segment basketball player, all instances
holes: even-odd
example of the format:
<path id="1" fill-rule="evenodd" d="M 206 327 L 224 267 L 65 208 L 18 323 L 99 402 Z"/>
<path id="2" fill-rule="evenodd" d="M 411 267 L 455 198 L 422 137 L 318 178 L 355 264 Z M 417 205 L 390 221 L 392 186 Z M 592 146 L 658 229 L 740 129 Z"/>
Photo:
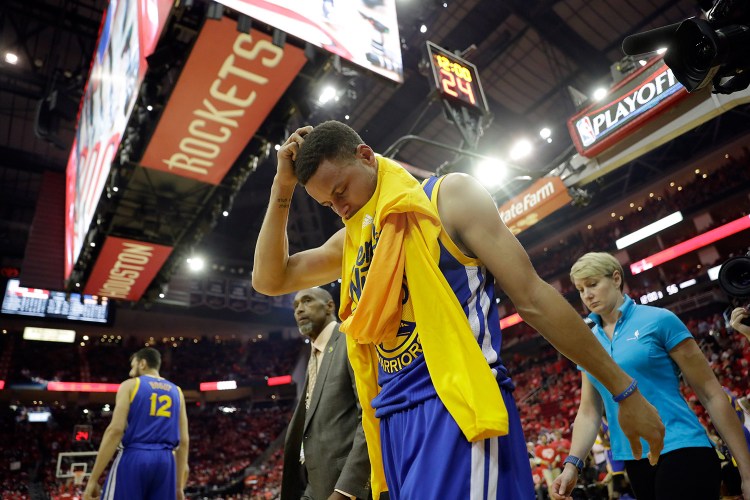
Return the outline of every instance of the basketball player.
<path id="1" fill-rule="evenodd" d="M 489 193 L 470 176 L 455 174 L 430 179 L 422 186 L 396 162 L 376 155 L 349 126 L 331 120 L 317 126 L 298 129 L 277 152 L 277 171 L 271 190 L 271 200 L 257 241 L 253 274 L 253 287 L 263 294 L 278 295 L 342 279 L 340 315 L 363 413 L 363 425 L 371 461 L 373 499 L 387 489 L 391 498 L 465 498 L 533 500 L 535 495 L 520 419 L 512 396 L 513 384 L 500 358 L 501 335 L 495 297 L 496 282 L 505 290 L 524 319 L 575 362 L 595 371 L 615 395 L 630 385 L 631 378 L 611 361 L 574 309 L 554 289 L 539 278 L 522 247 L 505 226 Z M 286 229 L 292 195 L 299 181 L 311 197 L 340 216 L 345 226 L 320 247 L 289 255 Z M 639 394 L 619 406 L 632 443 L 640 449 L 640 436 L 653 445 L 655 459 L 662 445 L 664 428 L 655 409 Z"/>
<path id="2" fill-rule="evenodd" d="M 178 386 L 159 376 L 162 355 L 154 348 L 143 348 L 130 357 L 130 378 L 122 383 L 118 390 L 111 422 L 104 433 L 96 460 L 84 493 L 84 500 L 98 499 L 101 492 L 98 482 L 102 473 L 116 451 L 118 452 L 104 486 L 102 500 L 183 500 L 188 467 L 187 462 L 189 442 L 187 418 L 183 394 Z"/>

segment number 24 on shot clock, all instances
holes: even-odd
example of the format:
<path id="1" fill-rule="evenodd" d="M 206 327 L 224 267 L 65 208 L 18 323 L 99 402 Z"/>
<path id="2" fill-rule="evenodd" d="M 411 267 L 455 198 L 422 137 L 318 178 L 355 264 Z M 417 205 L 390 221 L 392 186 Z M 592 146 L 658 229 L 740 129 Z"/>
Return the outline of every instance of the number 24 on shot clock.
<path id="1" fill-rule="evenodd" d="M 430 64 L 434 78 L 435 87 L 442 97 L 452 102 L 459 102 L 472 110 L 484 114 L 488 114 L 488 108 L 476 67 L 462 58 L 428 41 L 427 46 Z"/>

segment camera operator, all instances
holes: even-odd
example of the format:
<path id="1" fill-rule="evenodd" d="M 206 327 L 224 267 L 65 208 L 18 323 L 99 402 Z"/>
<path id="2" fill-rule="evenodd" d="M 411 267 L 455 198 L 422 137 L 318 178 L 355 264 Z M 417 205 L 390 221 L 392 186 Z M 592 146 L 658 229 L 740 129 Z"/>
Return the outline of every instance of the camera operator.
<path id="1" fill-rule="evenodd" d="M 750 251 L 747 254 L 730 258 L 721 265 L 718 277 L 718 282 L 722 290 L 727 294 L 729 301 L 734 307 L 729 315 L 729 308 L 724 313 L 725 323 L 730 327 L 750 340 L 750 306 L 747 302 L 750 297 Z"/>

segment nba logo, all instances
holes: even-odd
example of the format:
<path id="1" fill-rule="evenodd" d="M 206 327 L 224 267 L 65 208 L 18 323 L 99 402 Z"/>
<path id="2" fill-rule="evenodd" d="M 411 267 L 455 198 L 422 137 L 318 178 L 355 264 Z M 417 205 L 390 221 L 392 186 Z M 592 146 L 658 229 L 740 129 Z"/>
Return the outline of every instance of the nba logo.
<path id="1" fill-rule="evenodd" d="M 592 144 L 596 141 L 596 136 L 593 129 L 589 116 L 585 116 L 576 122 L 576 126 L 577 130 L 582 142 L 582 146 L 586 147 Z"/>

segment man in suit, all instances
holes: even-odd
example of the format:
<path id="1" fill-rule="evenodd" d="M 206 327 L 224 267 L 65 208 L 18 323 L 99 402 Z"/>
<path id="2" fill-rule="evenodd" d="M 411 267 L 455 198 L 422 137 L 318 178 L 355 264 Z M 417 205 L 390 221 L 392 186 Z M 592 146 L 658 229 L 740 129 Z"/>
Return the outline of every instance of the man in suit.
<path id="1" fill-rule="evenodd" d="M 295 319 L 301 333 L 309 338 L 312 347 L 305 382 L 305 389 L 292 417 L 287 433 L 285 444 L 281 500 L 304 499 L 315 500 L 361 498 L 369 498 L 370 464 L 361 420 L 362 416 L 352 369 L 347 356 L 346 338 L 339 330 L 335 315 L 335 305 L 330 293 L 318 287 L 299 291 L 293 302 Z"/>

